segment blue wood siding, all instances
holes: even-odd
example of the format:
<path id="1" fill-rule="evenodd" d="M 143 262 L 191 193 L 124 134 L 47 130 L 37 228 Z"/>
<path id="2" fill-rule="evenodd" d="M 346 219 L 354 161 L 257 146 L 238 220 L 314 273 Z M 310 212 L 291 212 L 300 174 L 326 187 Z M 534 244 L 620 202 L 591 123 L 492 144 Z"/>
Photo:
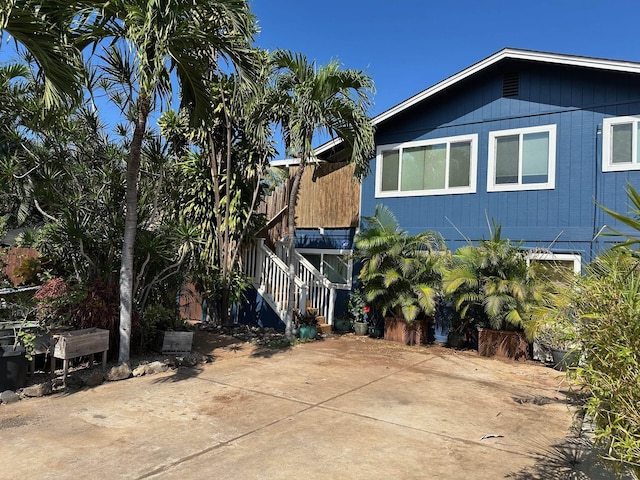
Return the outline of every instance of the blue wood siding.
<path id="1" fill-rule="evenodd" d="M 640 171 L 602 173 L 602 121 L 605 117 L 640 114 L 640 78 L 630 74 L 596 71 L 580 68 L 511 61 L 491 68 L 446 90 L 379 125 L 375 143 L 379 145 L 478 133 L 477 194 L 467 194 L 389 198 L 375 198 L 375 159 L 372 164 L 372 172 L 362 184 L 362 216 L 372 215 L 376 204 L 387 204 L 397 216 L 402 227 L 412 234 L 429 229 L 440 231 L 452 249 L 464 243 L 462 234 L 473 241 L 488 236 L 487 218 L 494 218 L 503 225 L 503 234 L 515 241 L 523 240 L 526 247 L 549 248 L 554 251 L 581 253 L 585 262 L 604 245 L 603 240 L 591 241 L 602 225 L 619 226 L 597 207 L 594 200 L 617 211 L 626 212 L 628 208 L 624 190 L 628 181 L 640 189 Z M 487 192 L 488 141 L 489 132 L 551 124 L 557 125 L 556 154 L 556 184 L 554 190 Z M 502 80 L 504 72 L 520 72 L 520 92 L 517 98 L 502 98 Z"/>

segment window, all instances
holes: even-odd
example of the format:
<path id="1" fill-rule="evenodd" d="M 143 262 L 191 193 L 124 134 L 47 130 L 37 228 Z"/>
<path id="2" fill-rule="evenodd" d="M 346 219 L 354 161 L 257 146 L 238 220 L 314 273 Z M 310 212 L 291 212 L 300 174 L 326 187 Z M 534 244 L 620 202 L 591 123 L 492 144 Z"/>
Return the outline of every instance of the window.
<path id="1" fill-rule="evenodd" d="M 554 282 L 566 282 L 568 277 L 581 272 L 581 256 L 577 254 L 532 253 L 527 254 L 527 265 L 536 264 L 537 268 L 537 273 L 544 279 Z"/>
<path id="2" fill-rule="evenodd" d="M 315 249 L 297 249 L 298 252 L 332 283 L 344 285 L 350 285 L 352 276 L 352 260 L 350 259 L 351 251 L 339 250 Z"/>
<path id="3" fill-rule="evenodd" d="M 504 191 L 550 189 L 555 188 L 556 125 L 551 125 L 544 126 L 491 132 L 489 138 L 488 191 Z"/>
<path id="4" fill-rule="evenodd" d="M 468 135 L 379 147 L 377 159 L 376 197 L 384 197 L 469 193 L 475 193 L 476 181 L 477 135 Z"/>
<path id="5" fill-rule="evenodd" d="M 640 127 L 640 118 L 632 117 L 617 117 L 603 119 L 603 172 L 612 171 L 640 170 L 640 159 L 639 161 L 640 149 L 638 144 L 640 141 L 640 136 L 638 131 Z"/>

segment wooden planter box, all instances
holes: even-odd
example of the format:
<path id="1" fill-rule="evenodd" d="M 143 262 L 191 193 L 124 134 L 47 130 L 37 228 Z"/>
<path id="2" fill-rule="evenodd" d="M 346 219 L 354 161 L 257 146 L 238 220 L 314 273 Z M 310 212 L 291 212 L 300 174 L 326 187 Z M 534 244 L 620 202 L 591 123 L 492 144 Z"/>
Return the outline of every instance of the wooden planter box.
<path id="1" fill-rule="evenodd" d="M 70 359 L 85 356 L 91 356 L 92 362 L 94 353 L 102 353 L 102 363 L 103 371 L 106 367 L 107 352 L 109 347 L 109 331 L 105 329 L 90 328 L 86 329 L 70 331 L 54 335 L 53 337 L 55 344 L 51 361 L 51 371 L 53 376 L 55 369 L 56 358 L 64 360 L 64 369 L 63 378 L 66 379 Z"/>
<path id="2" fill-rule="evenodd" d="M 160 350 L 162 354 L 185 355 L 191 353 L 194 332 L 166 331 L 162 333 L 162 341 Z"/>
<path id="3" fill-rule="evenodd" d="M 494 356 L 520 361 L 530 359 L 530 351 L 529 344 L 524 333 L 520 332 L 499 330 L 494 330 L 482 328 L 478 328 L 478 351 L 481 356 L 491 357 Z"/>
<path id="4" fill-rule="evenodd" d="M 428 328 L 426 320 L 414 320 L 410 325 L 403 319 L 391 317 L 385 317 L 384 339 L 391 341 L 403 343 L 407 345 L 426 345 L 428 341 Z"/>

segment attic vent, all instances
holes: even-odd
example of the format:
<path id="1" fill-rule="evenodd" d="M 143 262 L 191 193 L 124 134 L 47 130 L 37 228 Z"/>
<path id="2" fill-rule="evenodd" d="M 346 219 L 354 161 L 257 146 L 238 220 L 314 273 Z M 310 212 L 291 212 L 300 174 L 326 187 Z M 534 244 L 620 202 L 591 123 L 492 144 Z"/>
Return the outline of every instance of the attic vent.
<path id="1" fill-rule="evenodd" d="M 515 97 L 519 95 L 519 73 L 508 73 L 504 74 L 503 81 L 503 90 L 502 97 Z"/>

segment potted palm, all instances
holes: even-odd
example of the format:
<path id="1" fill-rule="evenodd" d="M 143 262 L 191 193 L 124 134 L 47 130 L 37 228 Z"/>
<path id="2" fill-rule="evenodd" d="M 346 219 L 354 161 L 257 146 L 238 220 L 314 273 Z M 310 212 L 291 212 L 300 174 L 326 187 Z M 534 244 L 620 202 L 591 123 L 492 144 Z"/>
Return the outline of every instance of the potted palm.
<path id="1" fill-rule="evenodd" d="M 301 340 L 308 340 L 313 339 L 317 336 L 318 321 L 317 316 L 318 312 L 317 309 L 311 308 L 307 308 L 306 312 L 303 313 L 299 310 L 294 310 L 294 322 L 298 335 Z"/>
<path id="2" fill-rule="evenodd" d="M 452 301 L 461 318 L 473 323 L 477 328 L 478 352 L 484 356 L 492 356 L 496 355 L 521 360 L 529 358 L 529 344 L 524 334 L 523 326 L 530 313 L 531 308 L 541 301 L 543 294 L 540 284 L 528 267 L 524 253 L 519 250 L 519 246 L 501 237 L 501 226 L 494 223 L 489 240 L 481 240 L 478 245 L 467 245 L 457 250 L 452 257 L 452 268 L 444 278 L 444 290 Z"/>
<path id="3" fill-rule="evenodd" d="M 369 306 L 366 305 L 364 294 L 361 288 L 355 288 L 350 294 L 347 303 L 347 309 L 353 321 L 353 328 L 356 335 L 362 336 L 367 334 L 369 326 L 366 317 L 369 312 Z"/>
<path id="4" fill-rule="evenodd" d="M 354 256 L 363 263 L 358 277 L 362 284 L 366 301 L 385 317 L 384 339 L 403 342 L 407 344 L 422 344 L 427 342 L 427 322 L 435 311 L 436 299 L 441 289 L 441 282 L 446 269 L 446 252 L 442 238 L 436 232 L 426 232 L 411 236 L 399 228 L 399 223 L 391 211 L 385 206 L 377 206 L 374 215 L 364 219 L 364 227 L 355 240 L 356 250 Z"/>
<path id="5" fill-rule="evenodd" d="M 548 356 L 552 359 L 554 367 L 560 370 L 576 365 L 580 356 L 579 345 L 578 322 L 576 316 L 576 307 L 582 294 L 578 288 L 577 279 L 563 283 L 550 284 L 549 290 L 542 303 L 533 309 L 531 317 L 525 324 L 525 331 L 528 338 L 538 346 L 543 361 L 548 361 Z"/>

